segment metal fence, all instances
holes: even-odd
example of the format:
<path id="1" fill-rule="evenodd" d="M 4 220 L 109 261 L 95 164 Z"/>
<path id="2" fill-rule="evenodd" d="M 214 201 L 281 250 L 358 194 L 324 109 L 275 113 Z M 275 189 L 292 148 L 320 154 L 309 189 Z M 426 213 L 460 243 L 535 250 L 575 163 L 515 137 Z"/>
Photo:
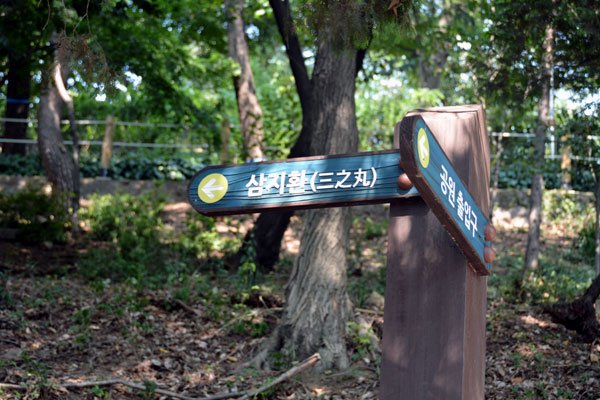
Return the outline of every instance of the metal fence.
<path id="1" fill-rule="evenodd" d="M 208 149 L 208 144 L 173 144 L 151 143 L 119 142 L 113 142 L 113 147 L 152 148 L 171 148 Z M 125 126 L 174 129 L 179 128 L 190 129 L 189 125 L 180 124 L 160 123 L 131 122 L 127 121 L 115 121 L 114 124 L 118 126 Z M 548 151 L 544 158 L 552 160 L 560 159 L 563 156 L 557 152 L 557 148 L 558 142 L 554 133 L 548 135 Z M 530 139 L 535 138 L 535 134 L 531 133 L 499 132 L 492 132 L 488 136 L 499 138 L 525 138 Z M 0 122 L 11 122 L 18 123 L 37 124 L 37 119 L 0 118 Z M 37 144 L 37 140 L 25 139 L 14 139 L 0 138 L 0 143 L 12 143 Z M 107 124 L 107 120 L 76 120 L 75 125 L 103 125 Z M 571 160 L 594 162 L 600 163 L 600 157 L 583 157 L 570 155 Z M 80 140 L 79 145 L 87 145 L 102 146 L 102 141 L 93 141 Z M 273 146 L 269 146 L 265 150 L 284 151 L 285 149 Z M 586 140 L 600 140 L 600 136 L 595 136 L 589 135 Z M 364 132 L 380 132 L 380 130 L 361 130 Z M 62 120 L 61 124 L 68 124 L 69 120 Z M 65 144 L 72 145 L 72 141 L 66 140 Z M 236 148 L 233 144 L 230 148 Z"/>

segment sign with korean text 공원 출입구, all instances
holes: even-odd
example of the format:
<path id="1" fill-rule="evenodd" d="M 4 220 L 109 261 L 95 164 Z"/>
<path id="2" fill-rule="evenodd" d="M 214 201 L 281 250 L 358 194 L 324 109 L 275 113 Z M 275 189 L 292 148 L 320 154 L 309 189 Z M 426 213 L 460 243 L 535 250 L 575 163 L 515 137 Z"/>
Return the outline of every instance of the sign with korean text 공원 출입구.
<path id="1" fill-rule="evenodd" d="M 472 266 L 479 274 L 486 275 L 490 273 L 490 264 L 484 261 L 484 247 L 491 244 L 484 240 L 484 227 L 489 223 L 486 216 L 482 213 L 434 136 L 421 117 L 407 118 L 407 123 L 401 128 L 400 139 L 403 164 L 411 180 L 425 201 L 436 215 L 442 224 L 457 243 Z"/>
<path id="2" fill-rule="evenodd" d="M 388 202 L 392 199 L 417 195 L 416 190 L 401 190 L 398 186 L 398 178 L 403 172 L 399 166 L 400 153 L 397 149 L 388 151 L 358 153 L 349 155 L 321 156 L 275 161 L 206 167 L 193 177 L 188 187 L 189 201 L 198 212 L 207 215 L 219 215 L 249 213 L 272 210 L 327 207 Z"/>

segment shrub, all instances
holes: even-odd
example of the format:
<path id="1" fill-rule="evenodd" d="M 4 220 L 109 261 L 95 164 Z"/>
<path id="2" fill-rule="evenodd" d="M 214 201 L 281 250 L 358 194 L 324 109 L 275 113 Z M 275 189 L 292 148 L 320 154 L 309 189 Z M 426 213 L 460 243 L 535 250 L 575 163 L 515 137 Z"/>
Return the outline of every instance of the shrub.
<path id="1" fill-rule="evenodd" d="M 88 207 L 81 209 L 80 214 L 81 219 L 89 229 L 89 239 L 107 243 L 102 248 L 90 250 L 82 259 L 81 268 L 82 274 L 89 279 L 108 278 L 119 280 L 134 278 L 139 281 L 156 272 L 165 268 L 164 254 L 165 246 L 162 242 L 164 224 L 161 220 L 159 214 L 165 201 L 160 198 L 156 198 L 155 194 L 148 193 L 138 197 L 127 194 L 103 195 L 91 195 L 92 204 Z"/>
<path id="2" fill-rule="evenodd" d="M 64 206 L 64 196 L 51 193 L 45 193 L 40 186 L 28 186 L 24 190 L 12 195 L 0 194 L 0 227 L 18 229 L 18 238 L 26 242 L 38 242 L 42 241 L 63 242 L 68 238 L 66 234 L 71 226 L 71 220 Z"/>
<path id="3" fill-rule="evenodd" d="M 111 165 L 110 176 L 115 179 L 148 180 L 182 180 L 189 179 L 206 164 L 195 154 L 178 153 L 174 154 L 167 154 L 155 152 L 140 152 L 113 156 Z M 38 153 L 26 155 L 10 155 L 0 153 L 0 174 L 28 176 L 46 175 Z M 82 153 L 80 160 L 80 173 L 82 177 L 95 177 L 100 175 L 100 157 L 96 154 L 87 155 Z"/>

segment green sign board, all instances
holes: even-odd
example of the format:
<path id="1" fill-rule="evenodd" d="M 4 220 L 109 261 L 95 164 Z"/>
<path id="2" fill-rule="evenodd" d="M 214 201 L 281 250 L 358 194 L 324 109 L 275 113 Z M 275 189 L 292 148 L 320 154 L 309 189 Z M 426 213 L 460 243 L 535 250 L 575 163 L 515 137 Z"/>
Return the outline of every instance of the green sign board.
<path id="1" fill-rule="evenodd" d="M 243 164 L 206 167 L 193 177 L 188 187 L 188 194 L 191 205 L 199 212 L 206 215 L 223 215 L 259 212 L 273 210 L 329 207 L 390 202 L 394 199 L 419 195 L 415 189 L 403 190 L 398 187 L 398 177 L 405 172 L 399 167 L 400 156 L 399 149 L 390 151 L 368 152 L 346 155 L 322 156 Z"/>
<path id="2" fill-rule="evenodd" d="M 454 167 L 421 117 L 408 117 L 403 119 L 400 128 L 400 144 L 402 159 L 402 164 L 411 180 L 425 201 L 451 236 L 456 241 L 471 265 L 479 274 L 486 275 L 490 274 L 490 264 L 484 261 L 484 247 L 492 245 L 484 239 L 484 227 L 490 223 L 485 215 L 481 212 L 473 198 L 456 172 Z"/>

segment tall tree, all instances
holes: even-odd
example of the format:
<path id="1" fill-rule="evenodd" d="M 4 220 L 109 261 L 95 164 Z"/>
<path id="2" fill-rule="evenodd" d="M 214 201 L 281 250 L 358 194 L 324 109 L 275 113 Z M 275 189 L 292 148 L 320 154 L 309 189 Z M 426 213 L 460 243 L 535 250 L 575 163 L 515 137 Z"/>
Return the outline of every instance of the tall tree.
<path id="1" fill-rule="evenodd" d="M 58 34 L 52 33 L 51 43 L 55 48 L 55 55 L 54 59 L 42 76 L 42 86 L 38 110 L 38 143 L 40 155 L 49 180 L 57 192 L 68 194 L 78 193 L 79 177 L 76 171 L 73 160 L 65 147 L 61 131 L 60 123 L 64 110 L 64 102 L 60 92 L 61 86 L 68 78 L 70 69 L 69 64 L 69 56 L 70 52 L 67 46 L 61 45 Z M 73 212 L 77 210 L 79 198 L 74 196 L 67 201 L 66 206 L 72 208 Z"/>
<path id="2" fill-rule="evenodd" d="M 313 2 L 305 10 L 311 22 L 316 40 L 313 72 L 309 76 L 288 0 L 269 0 L 289 58 L 303 112 L 302 131 L 290 154 L 330 154 L 354 152 L 357 148 L 358 136 L 354 101 L 356 76 L 361 67 L 370 39 L 374 21 L 369 17 L 389 15 L 388 5 L 381 2 L 349 2 L 342 4 L 336 1 Z M 348 235 L 351 221 L 349 208 L 310 210 L 304 214 L 304 227 L 300 250 L 286 288 L 286 303 L 280 323 L 254 360 L 259 365 L 266 366 L 272 352 L 281 352 L 301 358 L 318 351 L 322 358 L 319 368 L 345 368 L 349 365 L 344 336 L 351 308 L 346 288 Z"/>
<path id="3" fill-rule="evenodd" d="M 540 81 L 541 91 L 538 103 L 538 121 L 534 146 L 535 168 L 531 183 L 529 216 L 528 217 L 529 227 L 527 245 L 524 263 L 524 275 L 528 271 L 537 268 L 540 249 L 540 230 L 542 210 L 542 204 L 544 185 L 544 163 L 546 133 L 550 123 L 550 109 L 551 79 L 553 68 L 554 36 L 555 32 L 551 21 L 546 26 L 542 53 Z"/>
<path id="4" fill-rule="evenodd" d="M 48 18 L 47 14 L 41 13 L 35 3 L 31 1 L 17 1 L 5 0 L 0 3 L 0 39 L 2 43 L 2 50 L 0 56 L 7 61 L 8 71 L 4 77 L 6 81 L 6 107 L 4 115 L 7 119 L 27 119 L 29 115 L 32 88 L 31 81 L 33 73 L 38 71 L 38 66 L 35 62 L 37 58 L 43 57 L 48 50 L 48 46 L 42 42 L 42 37 L 46 36 L 41 33 L 40 29 Z M 8 120 L 4 123 L 4 138 L 13 139 L 27 139 L 27 123 Z M 2 147 L 3 153 L 25 154 L 26 148 L 25 144 L 19 143 L 4 143 Z"/>
<path id="5" fill-rule="evenodd" d="M 244 22 L 242 16 L 245 0 L 226 0 L 225 4 L 228 20 L 227 34 L 229 54 L 240 68 L 234 72 L 233 80 L 237 101 L 241 132 L 247 156 L 251 161 L 259 161 L 265 159 L 263 140 L 264 134 L 262 117 L 263 113 L 257 98 L 253 74 L 251 68 L 249 50 L 245 35 Z"/>
<path id="6" fill-rule="evenodd" d="M 544 146 L 547 128 L 549 124 L 550 82 L 553 75 L 555 88 L 564 88 L 584 95 L 597 87 L 600 74 L 598 70 L 598 37 L 594 34 L 600 21 L 597 2 L 583 1 L 576 4 L 562 0 L 537 0 L 529 2 L 516 2 L 498 0 L 491 2 L 488 16 L 490 23 L 485 35 L 491 44 L 484 48 L 487 61 L 478 63 L 486 72 L 478 75 L 486 77 L 485 84 L 487 93 L 497 93 L 508 99 L 521 99 L 523 106 L 511 100 L 512 108 L 526 110 L 533 100 L 537 106 L 537 123 L 528 124 L 535 126 L 536 137 L 532 154 L 533 174 L 531 189 L 530 228 L 528 244 L 523 269 L 523 277 L 527 278 L 528 271 L 537 266 L 540 249 L 539 243 L 542 201 L 544 162 Z M 509 120 L 526 128 L 524 114 L 514 114 Z"/>

